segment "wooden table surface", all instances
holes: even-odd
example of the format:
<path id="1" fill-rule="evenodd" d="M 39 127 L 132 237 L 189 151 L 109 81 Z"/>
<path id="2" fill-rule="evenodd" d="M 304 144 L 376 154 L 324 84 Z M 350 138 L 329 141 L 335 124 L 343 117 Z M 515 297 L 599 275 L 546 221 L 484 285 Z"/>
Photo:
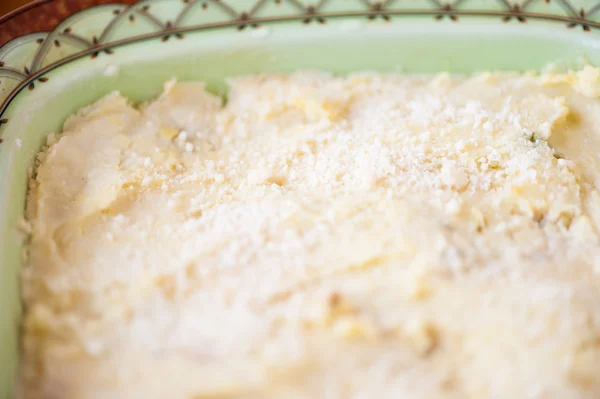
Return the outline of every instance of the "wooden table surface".
<path id="1" fill-rule="evenodd" d="M 27 3 L 29 0 L 0 0 L 0 15 L 6 14 L 8 12 L 22 5 Z"/>

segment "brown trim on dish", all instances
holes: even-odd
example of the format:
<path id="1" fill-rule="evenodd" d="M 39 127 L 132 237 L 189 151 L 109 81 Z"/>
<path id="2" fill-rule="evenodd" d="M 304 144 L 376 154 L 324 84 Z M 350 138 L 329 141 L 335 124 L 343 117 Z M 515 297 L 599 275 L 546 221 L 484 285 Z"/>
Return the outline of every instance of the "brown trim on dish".
<path id="1" fill-rule="evenodd" d="M 360 0 L 365 8 L 361 10 L 331 12 L 321 11 L 321 7 L 330 0 L 315 0 L 316 5 L 304 5 L 298 0 L 274 0 L 276 4 L 287 2 L 297 8 L 298 14 L 261 17 L 254 15 L 268 0 L 258 0 L 250 10 L 237 12 L 223 0 L 182 0 L 186 5 L 180 14 L 184 15 L 192 4 L 201 4 L 204 10 L 209 5 L 220 7 L 231 19 L 186 26 L 179 26 L 183 16 L 177 17 L 175 25 L 170 21 L 163 23 L 148 11 L 149 4 L 128 14 L 131 23 L 135 16 L 147 18 L 159 28 L 155 32 L 131 36 L 110 42 L 105 40 L 113 25 L 126 14 L 116 11 L 113 19 L 105 28 L 98 40 L 95 36 L 91 42 L 74 34 L 69 26 L 58 33 L 54 29 L 67 18 L 85 9 L 99 5 L 130 6 L 140 0 L 36 0 L 0 18 L 0 46 L 7 41 L 28 33 L 38 32 L 51 40 L 38 37 L 37 42 L 40 46 L 29 66 L 25 66 L 25 75 L 19 70 L 5 65 L 4 61 L 0 61 L 0 71 L 5 77 L 21 81 L 7 96 L 0 101 L 0 118 L 13 99 L 26 87 L 30 90 L 34 89 L 36 80 L 42 83 L 48 80 L 42 75 L 57 67 L 87 55 L 94 59 L 104 52 L 108 55 L 113 53 L 112 49 L 132 42 L 157 38 L 166 41 L 173 35 L 180 39 L 184 39 L 184 33 L 210 29 L 231 27 L 242 30 L 248 27 L 256 28 L 262 24 L 290 21 L 298 21 L 305 24 L 313 22 L 324 23 L 329 19 L 353 17 L 373 20 L 379 18 L 391 23 L 392 17 L 411 16 L 429 16 L 436 20 L 447 18 L 455 22 L 464 16 L 498 18 L 505 22 L 515 19 L 523 24 L 529 19 L 555 21 L 568 28 L 581 27 L 586 33 L 594 29 L 600 30 L 600 21 L 589 19 L 593 15 L 600 11 L 600 0 L 587 10 L 581 9 L 577 11 L 569 0 L 551 0 L 562 5 L 565 14 L 532 12 L 525 10 L 534 0 L 526 0 L 519 5 L 512 4 L 507 0 L 499 0 L 500 10 L 465 9 L 457 8 L 464 0 L 456 0 L 451 4 L 443 3 L 439 0 L 431 0 L 437 7 L 423 9 L 403 8 L 395 9 L 390 6 L 393 0 L 378 1 Z M 50 45 L 60 47 L 61 39 L 68 39 L 78 43 L 82 50 L 58 60 L 42 68 L 42 61 Z M 38 24 L 28 24 L 22 18 L 28 18 Z M 47 18 L 39 18 L 41 14 Z M 11 26 L 16 30 L 10 31 Z"/>
<path id="2" fill-rule="evenodd" d="M 217 22 L 177 28 L 169 28 L 159 31 L 126 38 L 107 43 L 98 43 L 92 47 L 66 57 L 27 76 L 10 94 L 0 105 L 0 117 L 2 116 L 13 99 L 23 88 L 28 87 L 31 91 L 30 84 L 55 68 L 90 54 L 94 60 L 102 52 L 112 54 L 112 49 L 133 42 L 161 38 L 165 41 L 172 34 L 182 34 L 195 31 L 232 27 L 239 28 L 246 25 L 239 19 Z M 463 10 L 445 9 L 439 10 L 421 9 L 399 10 L 373 10 L 324 13 L 317 14 L 322 20 L 351 17 L 365 17 L 369 18 L 383 16 L 399 16 L 422 15 L 433 17 L 437 19 L 440 16 L 460 16 L 498 17 L 502 18 L 518 16 L 524 18 L 568 23 L 567 27 L 582 25 L 585 31 L 589 31 L 590 27 L 600 29 L 600 22 L 590 21 L 582 22 L 581 18 L 565 16 L 526 12 L 475 10 Z M 302 22 L 311 21 L 305 14 L 272 17 L 254 18 L 250 21 L 256 27 L 265 24 L 287 21 L 298 21 Z"/>

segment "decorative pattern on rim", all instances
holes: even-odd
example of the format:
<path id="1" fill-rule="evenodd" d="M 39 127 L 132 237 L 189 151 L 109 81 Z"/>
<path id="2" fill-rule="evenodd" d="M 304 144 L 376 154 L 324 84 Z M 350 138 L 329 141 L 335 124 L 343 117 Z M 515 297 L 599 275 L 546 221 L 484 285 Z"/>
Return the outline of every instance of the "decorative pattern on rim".
<path id="1" fill-rule="evenodd" d="M 600 1 L 580 0 L 522 0 L 516 3 L 505 0 L 456 0 L 449 2 L 442 0 L 412 0 L 408 1 L 388 0 L 149 0 L 141 0 L 132 5 L 122 4 L 105 4 L 86 9 L 70 16 L 61 22 L 50 32 L 34 32 L 15 39 L 0 47 L 0 126 L 8 121 L 1 116 L 12 98 L 23 89 L 34 90 L 36 85 L 45 83 L 48 79 L 43 75 L 52 68 L 83 56 L 97 57 L 111 55 L 116 47 L 136 40 L 158 38 L 164 42 L 174 39 L 183 39 L 186 32 L 208 29 L 230 27 L 240 30 L 256 28 L 263 24 L 285 21 L 298 21 L 304 24 L 324 24 L 329 19 L 344 17 L 366 18 L 375 22 L 391 22 L 395 17 L 422 15 L 438 20 L 447 19 L 457 22 L 464 17 L 487 17 L 500 19 L 505 22 L 525 23 L 529 19 L 554 21 L 568 28 L 580 27 L 585 33 L 600 28 Z"/>

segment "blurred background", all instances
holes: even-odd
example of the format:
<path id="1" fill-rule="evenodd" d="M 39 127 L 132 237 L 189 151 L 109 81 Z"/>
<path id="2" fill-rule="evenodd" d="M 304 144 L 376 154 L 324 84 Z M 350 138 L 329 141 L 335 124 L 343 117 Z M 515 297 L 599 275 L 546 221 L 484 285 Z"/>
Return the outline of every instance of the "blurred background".
<path id="1" fill-rule="evenodd" d="M 0 0 L 0 15 L 2 15 L 24 4 L 28 2 L 30 0 Z"/>

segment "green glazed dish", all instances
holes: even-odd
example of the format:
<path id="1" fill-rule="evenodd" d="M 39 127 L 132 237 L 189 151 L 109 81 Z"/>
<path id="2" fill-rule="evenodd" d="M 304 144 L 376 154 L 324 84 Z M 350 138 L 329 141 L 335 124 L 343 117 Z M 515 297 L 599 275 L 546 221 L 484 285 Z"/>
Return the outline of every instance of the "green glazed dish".
<path id="1" fill-rule="evenodd" d="M 262 72 L 288 72 L 301 69 L 318 69 L 341 73 L 359 70 L 466 73 L 483 70 L 540 70 L 552 62 L 564 68 L 577 67 L 583 63 L 600 64 L 600 0 L 525 0 L 518 3 L 490 0 L 456 0 L 452 3 L 439 0 L 372 1 L 364 0 L 148 0 L 130 4 L 106 4 L 88 8 L 61 20 L 48 32 L 36 32 L 34 28 L 4 44 L 0 49 L 0 341 L 0 398 L 10 398 L 16 377 L 19 348 L 18 336 L 20 311 L 18 272 L 21 262 L 24 235 L 17 228 L 23 216 L 28 175 L 37 152 L 48 134 L 60 131 L 64 118 L 115 89 L 138 103 L 159 95 L 163 82 L 171 78 L 206 81 L 209 90 L 226 95 L 225 77 Z M 41 5 L 49 3 L 73 4 L 67 0 L 39 0 L 29 6 L 0 19 L 0 31 L 7 30 L 19 18 L 43 19 Z"/>

